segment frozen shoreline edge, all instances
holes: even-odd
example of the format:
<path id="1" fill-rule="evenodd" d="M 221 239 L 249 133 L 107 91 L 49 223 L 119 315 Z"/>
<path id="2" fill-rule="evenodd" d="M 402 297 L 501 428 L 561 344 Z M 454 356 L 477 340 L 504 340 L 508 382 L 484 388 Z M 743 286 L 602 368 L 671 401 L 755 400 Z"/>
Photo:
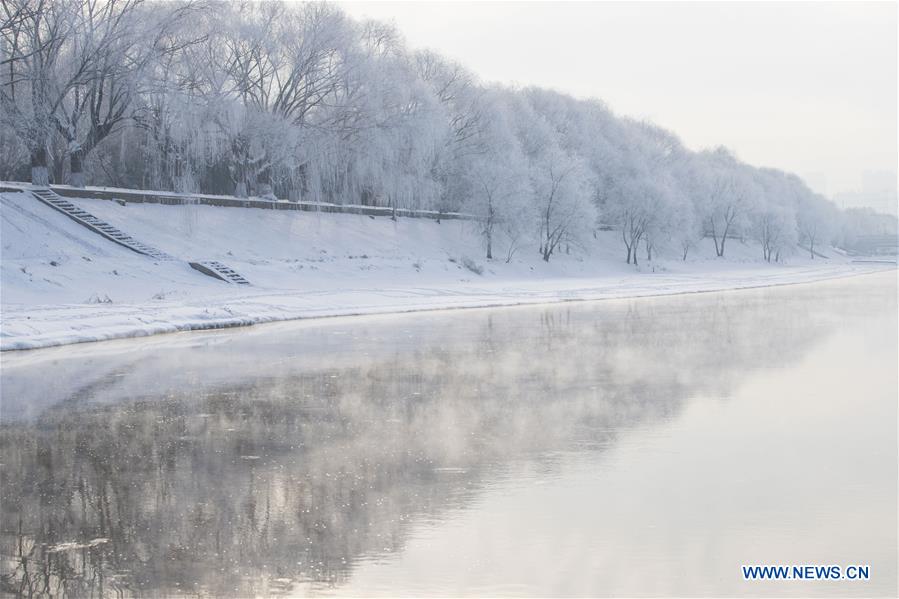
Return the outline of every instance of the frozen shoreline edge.
<path id="1" fill-rule="evenodd" d="M 511 295 L 484 300 L 478 299 L 474 293 L 455 302 L 441 302 L 442 298 L 417 304 L 389 304 L 358 307 L 338 307 L 330 310 L 319 308 L 302 308 L 293 313 L 248 315 L 243 317 L 158 323 L 151 325 L 138 321 L 113 323 L 105 327 L 80 331 L 76 334 L 68 333 L 27 336 L 13 336 L 0 338 L 0 352 L 22 352 L 78 344 L 146 337 L 180 332 L 205 331 L 283 322 L 330 318 L 487 308 L 546 305 L 563 303 L 645 298 L 745 290 L 806 284 L 874 274 L 898 269 L 894 263 L 867 263 L 861 270 L 847 268 L 845 272 L 823 271 L 819 273 L 804 272 L 798 279 L 762 283 L 731 281 L 699 281 L 693 287 L 688 282 L 682 287 L 676 287 L 629 291 L 618 289 L 601 290 L 602 279 L 597 279 L 597 288 L 580 290 L 579 296 L 576 290 L 571 297 L 537 298 L 518 297 Z M 230 301 L 222 297 L 219 303 L 224 306 Z M 45 310 L 65 306 L 42 306 Z"/>

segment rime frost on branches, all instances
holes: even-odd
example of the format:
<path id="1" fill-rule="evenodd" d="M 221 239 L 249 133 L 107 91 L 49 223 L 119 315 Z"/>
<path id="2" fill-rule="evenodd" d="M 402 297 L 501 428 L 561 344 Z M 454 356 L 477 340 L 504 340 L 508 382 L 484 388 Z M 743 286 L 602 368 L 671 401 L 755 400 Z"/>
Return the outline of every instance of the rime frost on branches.
<path id="1" fill-rule="evenodd" d="M 860 211 L 841 211 L 790 174 L 748 166 L 723 148 L 691 152 L 673 134 L 650 123 L 618 117 L 598 100 L 580 100 L 549 90 L 484 85 L 463 66 L 430 51 L 411 52 L 391 25 L 349 20 L 336 5 L 320 3 L 252 2 L 243 3 L 125 0 L 2 0 L 0 7 L 0 178 L 80 185 L 85 183 L 387 207 L 468 212 L 476 216 L 486 258 L 512 260 L 519 250 L 538 252 L 543 259 L 580 251 L 592 242 L 598 228 L 615 229 L 622 242 L 622 260 L 636 265 L 664 254 L 686 260 L 698 244 L 708 244 L 723 258 L 734 240 L 757 239 L 765 261 L 783 260 L 799 245 L 814 259 L 820 246 L 880 230 L 883 218 Z"/>

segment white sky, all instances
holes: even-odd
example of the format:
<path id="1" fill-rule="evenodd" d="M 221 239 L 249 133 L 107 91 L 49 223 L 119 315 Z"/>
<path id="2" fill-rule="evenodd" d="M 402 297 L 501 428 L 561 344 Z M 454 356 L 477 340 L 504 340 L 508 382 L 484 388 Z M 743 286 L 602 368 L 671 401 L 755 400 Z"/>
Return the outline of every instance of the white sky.
<path id="1" fill-rule="evenodd" d="M 617 113 L 651 120 L 677 133 L 691 149 L 725 144 L 746 162 L 797 172 L 815 189 L 828 195 L 886 186 L 895 190 L 897 165 L 897 3 L 651 2 L 373 2 L 338 2 L 353 17 L 395 22 L 411 47 L 433 49 L 464 64 L 484 80 L 549 87 L 581 97 L 599 97 Z M 895 207 L 871 201 L 877 209 L 895 211 Z"/>

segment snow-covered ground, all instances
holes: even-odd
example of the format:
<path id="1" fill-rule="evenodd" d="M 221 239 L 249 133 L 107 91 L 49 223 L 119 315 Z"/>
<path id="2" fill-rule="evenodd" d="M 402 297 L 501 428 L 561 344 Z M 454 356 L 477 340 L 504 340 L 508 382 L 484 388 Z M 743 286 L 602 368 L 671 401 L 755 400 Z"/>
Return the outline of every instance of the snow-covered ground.
<path id="1" fill-rule="evenodd" d="M 786 265 L 766 265 L 756 244 L 729 240 L 726 260 L 716 259 L 710 241 L 702 243 L 689 260 L 665 259 L 637 268 L 624 264 L 621 240 L 615 232 L 602 232 L 587 253 L 554 256 L 550 263 L 542 262 L 534 248 L 523 248 L 508 265 L 503 259 L 486 262 L 472 223 L 344 215 L 201 206 L 125 205 L 103 200 L 76 200 L 78 205 L 140 240 L 182 260 L 159 263 L 105 240 L 24 193 L 0 194 L 2 221 L 0 291 L 0 350 L 13 350 L 196 329 L 231 326 L 299 318 L 640 296 L 732 289 L 814 281 L 896 267 L 888 264 L 856 263 L 827 249 L 828 259 L 811 260 L 799 249 Z M 248 288 L 205 277 L 188 266 L 187 261 L 218 260 L 235 269 L 253 284 Z"/>

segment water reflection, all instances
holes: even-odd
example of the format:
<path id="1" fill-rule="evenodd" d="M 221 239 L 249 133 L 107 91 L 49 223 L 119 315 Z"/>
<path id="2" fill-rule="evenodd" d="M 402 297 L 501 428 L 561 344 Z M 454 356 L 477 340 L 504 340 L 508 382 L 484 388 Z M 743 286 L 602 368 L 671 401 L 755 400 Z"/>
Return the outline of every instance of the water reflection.
<path id="1" fill-rule="evenodd" d="M 631 430 L 674 419 L 690 401 L 726 400 L 749 373 L 792 365 L 848 318 L 860 318 L 896 295 L 887 285 L 832 283 L 783 289 L 545 307 L 337 320 L 31 353 L 4 357 L 2 447 L 2 592 L 24 595 L 272 595 L 296 593 L 300 582 L 319 591 L 346 583 L 360 560 L 402 552 L 410 531 L 422 523 L 446 519 L 522 464 L 531 464 L 545 480 L 557 476 L 561 456 L 573 453 L 597 459 Z"/>

